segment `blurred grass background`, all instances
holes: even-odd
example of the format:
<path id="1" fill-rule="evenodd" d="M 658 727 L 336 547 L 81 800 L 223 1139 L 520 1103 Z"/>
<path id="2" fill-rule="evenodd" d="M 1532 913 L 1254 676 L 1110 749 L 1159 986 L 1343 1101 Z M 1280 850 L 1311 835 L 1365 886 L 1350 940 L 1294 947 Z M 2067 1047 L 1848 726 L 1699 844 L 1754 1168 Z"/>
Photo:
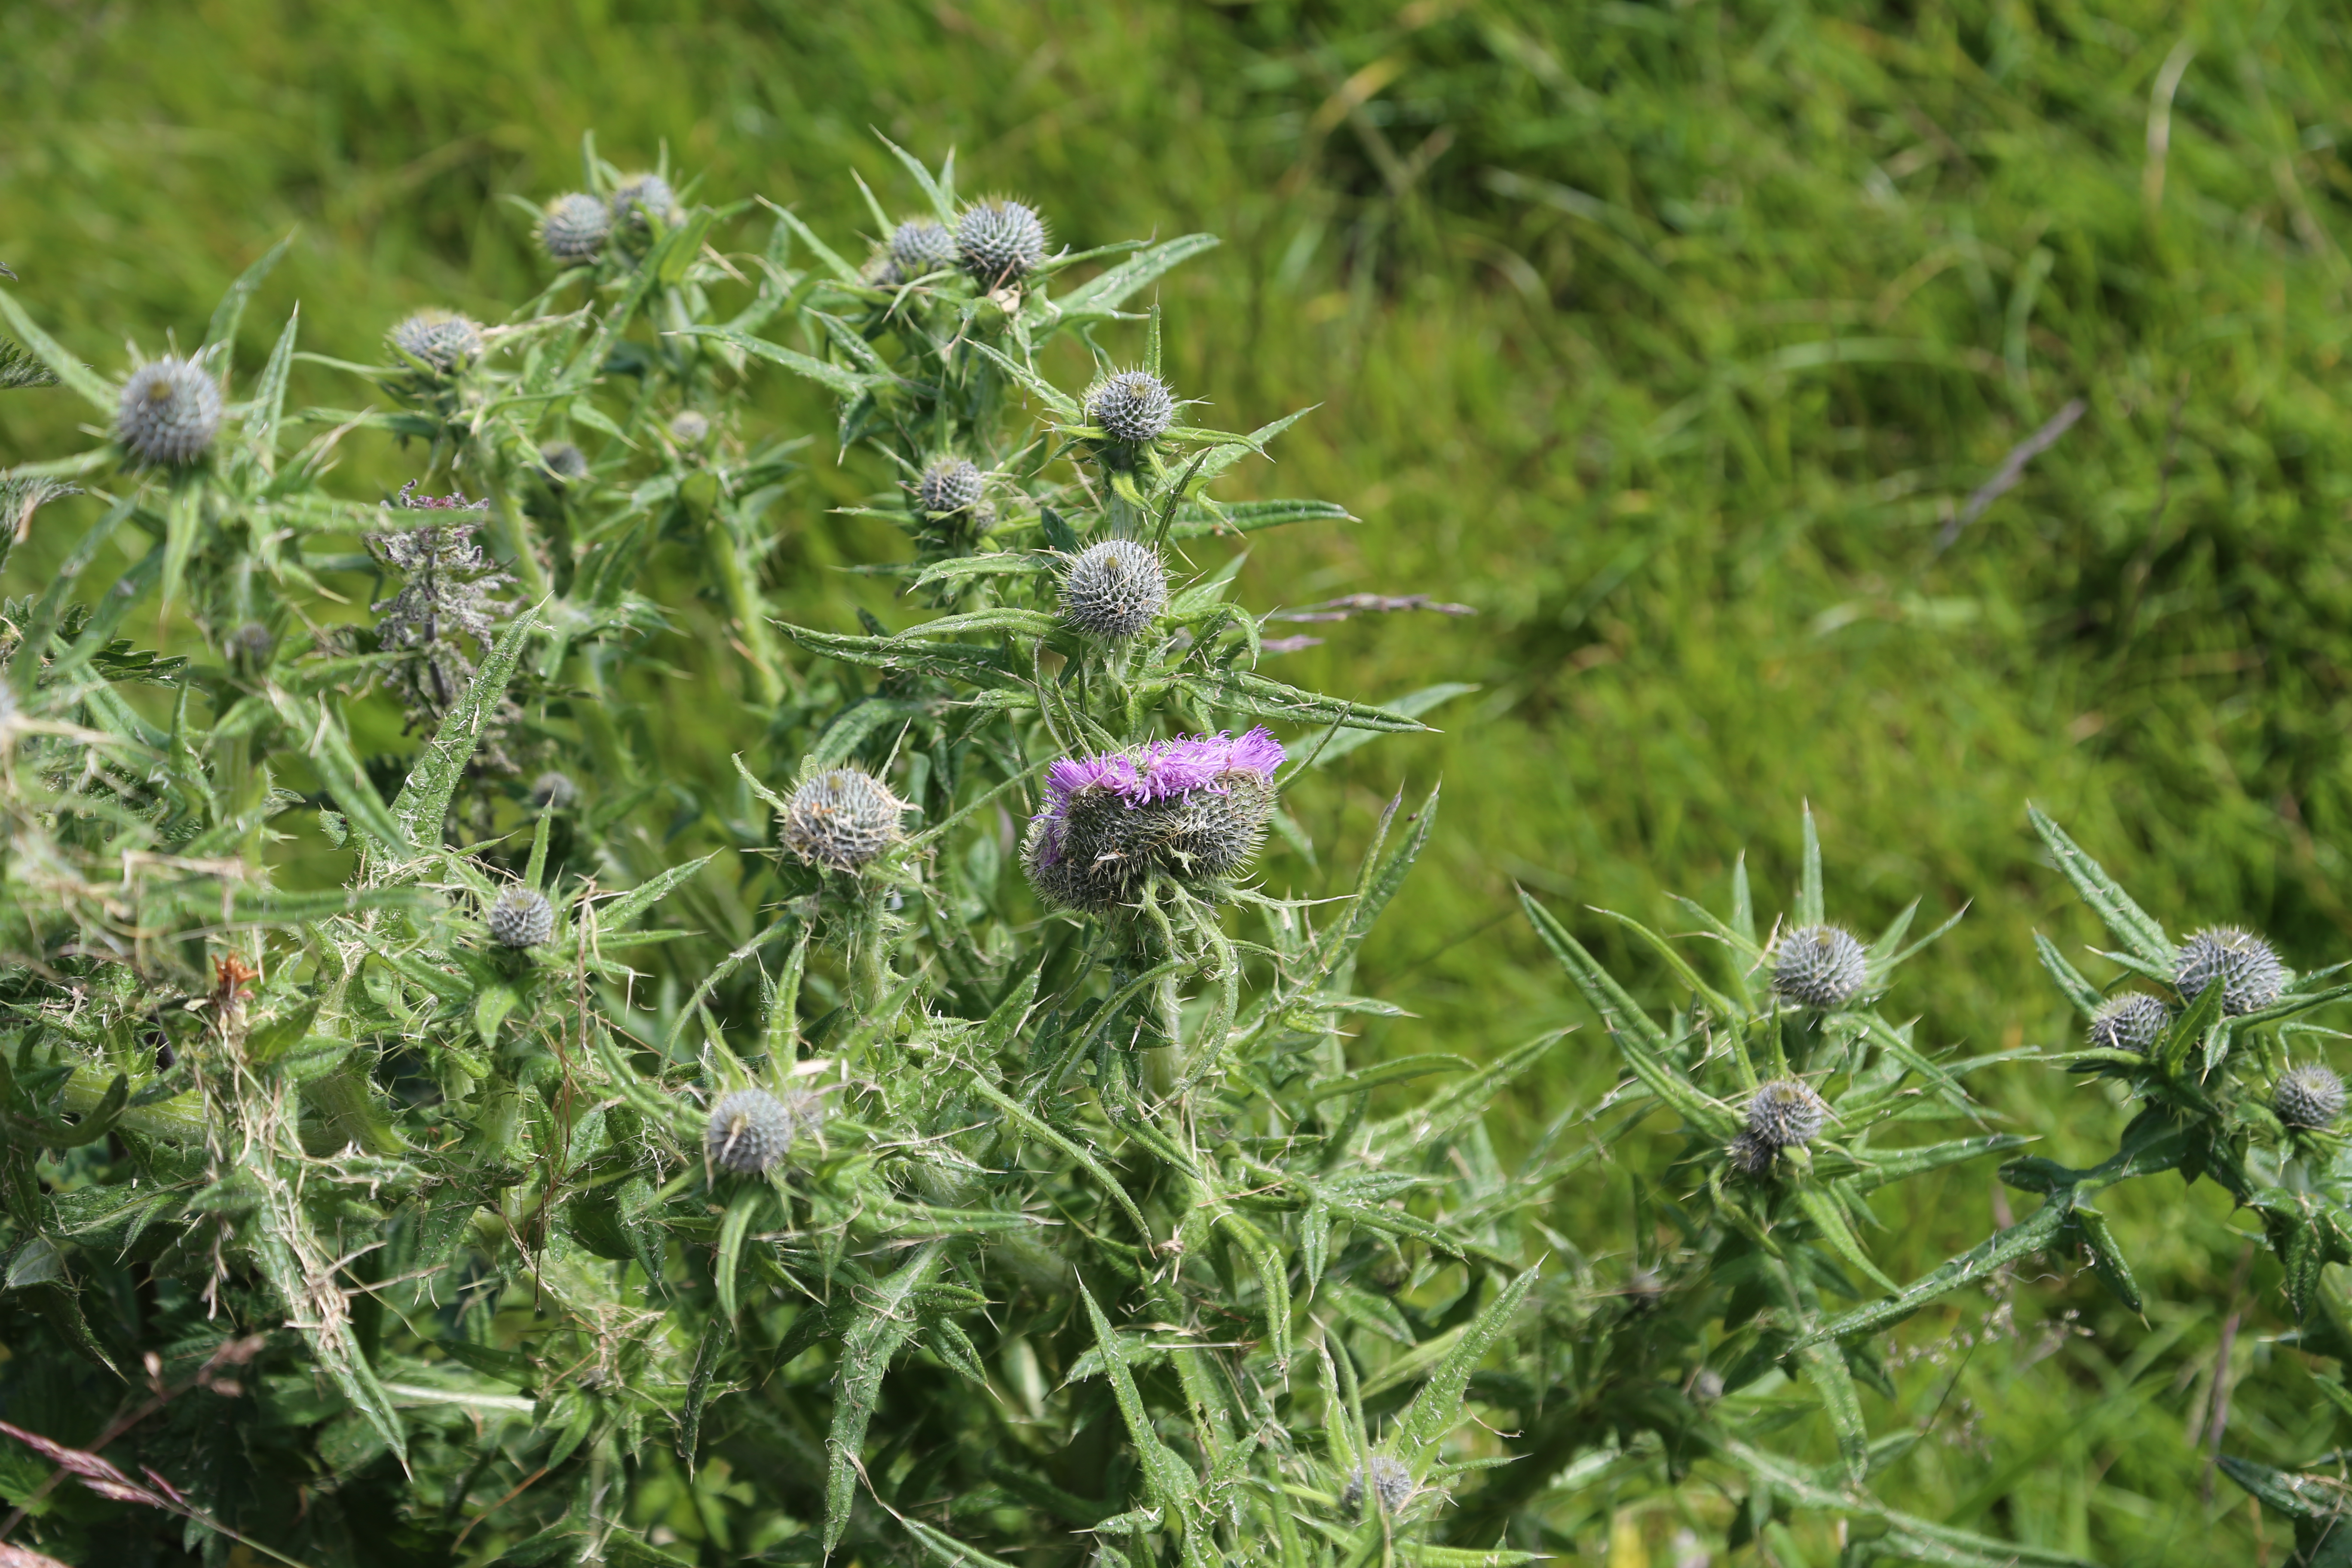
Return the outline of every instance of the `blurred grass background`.
<path id="1" fill-rule="evenodd" d="M 985 0 L 824 7 L 749 0 L 502 5 L 21 0 L 0 13 L 0 251 L 29 307 L 91 363 L 119 373 L 124 339 L 194 342 L 220 289 L 288 227 L 302 236 L 246 321 L 247 366 L 299 298 L 308 349 L 367 361 L 386 325 L 425 303 L 501 315 L 542 276 L 509 193 L 536 201 L 575 184 L 580 132 L 625 166 L 668 153 L 710 200 L 761 192 L 837 237 L 867 227 L 846 169 L 907 198 L 870 127 L 933 159 L 954 143 L 966 184 L 1032 196 L 1072 246 L 1204 227 L 1227 243 L 1165 284 L 1175 384 L 1241 428 L 1321 402 L 1244 485 L 1345 502 L 1361 524 L 1261 542 L 1246 575 L 1254 606 L 1356 593 L 1433 592 L 1481 613 L 1346 621 L 1272 667 L 1287 679 L 1376 700 L 1449 679 L 1482 685 L 1435 715 L 1444 735 L 1378 742 L 1292 803 L 1320 843 L 1343 855 L 1400 780 L 1446 782 L 1438 847 L 1367 956 L 1360 987 L 1413 1009 L 1389 1042 L 1481 1053 L 1578 1015 L 1512 907 L 1520 882 L 1636 973 L 1653 974 L 1584 905 L 1671 921 L 1668 892 L 1718 896 L 1743 846 L 1763 889 L 1792 884 L 1801 801 L 1811 801 L 1830 852 L 1832 914 L 1874 928 L 1914 897 L 1969 919 L 1901 982 L 1926 1040 L 1975 1050 L 2057 1040 L 2068 1026 L 2028 934 L 2093 935 L 2026 833 L 2023 802 L 2040 801 L 2178 930 L 2224 920 L 2263 928 L 2304 968 L 2345 950 L 2352 439 L 2344 398 L 2352 71 L 2345 15 L 2310 3 L 2199 6 L 2143 0 L 1853 0 L 1847 4 L 1329 0 L 1103 6 Z M 2115 1195 L 2151 1306 L 2142 1325 L 2060 1266 L 2017 1291 L 2011 1336 L 1996 1300 L 1921 1319 L 1916 1338 L 1997 1331 L 1922 1361 L 1875 1424 L 1933 1428 L 1886 1486 L 1899 1505 L 2129 1563 L 2284 1560 L 2283 1532 L 2203 1465 L 2214 1405 L 2229 1407 L 2229 1451 L 2294 1464 L 2333 1442 L 2286 1350 L 2277 1291 L 2211 1193 L 2166 1180 Z M 821 437 L 774 581 L 797 619 L 841 625 L 854 583 L 828 568 L 890 552 L 893 541 L 823 511 L 874 482 L 835 467 Z M 2109 1099 L 2022 1066 L 1987 1077 L 1990 1098 L 2062 1160 L 2090 1157 L 2124 1114 Z M 1901 1274 L 1967 1244 L 1994 1221 L 1990 1172 L 1969 1167 L 1876 1242 Z M 1611 1562 L 1671 1562 L 1674 1531 L 1722 1525 L 1689 1495 L 1591 1524 Z M 0 463 L 71 450 L 79 409 L 59 393 L 0 396 Z M 1571 1037 L 1514 1113 L 1538 1121 L 1612 1082 L 1615 1056 L 1591 1028 Z M 1632 1148 L 1559 1228 L 1591 1252 L 1628 1246 L 1626 1181 L 1657 1161 Z M 2087 412 L 1979 517 L 1960 519 L 2006 453 L 2079 397 Z M 51 509 L 0 587 L 37 585 L 89 514 L 86 501 Z M 763 405 L 787 428 L 830 429 L 821 404 L 772 377 Z M 352 451 L 352 494 L 411 472 L 394 451 Z M 725 767 L 682 703 L 663 740 Z M 296 396 L 348 405 L 352 384 L 319 374 Z"/>

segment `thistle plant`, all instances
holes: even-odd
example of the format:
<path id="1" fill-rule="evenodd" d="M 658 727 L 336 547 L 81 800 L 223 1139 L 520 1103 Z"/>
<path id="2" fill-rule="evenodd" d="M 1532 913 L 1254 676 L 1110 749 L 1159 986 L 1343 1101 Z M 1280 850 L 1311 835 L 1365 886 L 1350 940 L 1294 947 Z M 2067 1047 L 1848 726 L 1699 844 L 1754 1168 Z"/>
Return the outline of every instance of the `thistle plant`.
<path id="1" fill-rule="evenodd" d="M 578 191 L 519 199 L 515 236 L 552 274 L 539 299 L 386 327 L 385 364 L 310 359 L 290 319 L 257 375 L 232 363 L 236 321 L 277 252 L 235 286 L 195 353 L 219 416 L 194 459 L 158 462 L 118 417 L 131 386 L 88 369 L 1 291 L 8 325 L 118 435 L 16 479 L 89 485 L 97 518 L 37 601 L 7 606 L 0 711 L 0 1388 L 12 1449 L 113 1489 L 42 1492 L 15 1541 L 81 1562 L 194 1546 L 211 1560 L 717 1563 L 748 1556 L 1200 1563 L 1529 1562 L 1539 1530 L 1511 1505 L 1462 1534 L 1493 1455 L 1470 1406 L 1537 1401 L 1475 1380 L 1516 1356 L 1549 1244 L 1533 1224 L 1553 1183 L 1585 1159 L 1568 1121 L 1507 1164 L 1481 1124 L 1486 1105 L 1557 1042 L 1547 1034 L 1482 1067 L 1432 1052 L 1381 1060 L 1357 1044 L 1357 953 L 1429 840 L 1437 798 L 1381 814 L 1356 875 L 1323 889 L 1282 805 L 1328 748 L 1422 728 L 1402 712 L 1259 675 L 1259 616 L 1234 602 L 1238 541 L 1258 528 L 1347 515 L 1330 501 L 1224 501 L 1213 487 L 1292 423 L 1117 437 L 1039 368 L 1045 345 L 1116 337 L 1157 378 L 1162 319 L 1128 305 L 1208 237 L 1049 254 L 1042 215 L 1017 201 L 960 205 L 950 169 L 901 164 L 957 258 L 874 210 L 874 236 L 911 263 L 883 284 L 787 214 L 739 245 L 753 207 L 696 205 L 690 182 L 623 175 L 588 145 Z M 766 578 L 794 522 L 795 436 L 761 431 L 750 394 L 771 365 L 828 388 L 878 515 L 905 531 L 903 625 L 777 626 Z M 679 621 L 709 650 L 705 707 L 738 768 L 713 781 L 651 738 Z M 1118 636 L 1091 635 L 1066 613 L 1071 563 L 1103 544 L 1162 574 L 1105 587 Z M 390 495 L 345 485 L 329 453 L 371 440 L 415 482 Z M 983 476 L 983 494 L 944 512 L 919 493 L 943 454 Z M 166 658 L 127 634 L 137 607 L 174 616 L 201 657 Z M 295 366 L 361 388 L 362 407 L 289 405 Z M 354 738 L 406 723 L 399 754 L 363 759 Z M 47 1434 L 112 1409 L 85 1453 Z M 111 585 L 84 574 L 122 542 L 134 563 Z M 289 837 L 341 879 L 289 876 Z"/>

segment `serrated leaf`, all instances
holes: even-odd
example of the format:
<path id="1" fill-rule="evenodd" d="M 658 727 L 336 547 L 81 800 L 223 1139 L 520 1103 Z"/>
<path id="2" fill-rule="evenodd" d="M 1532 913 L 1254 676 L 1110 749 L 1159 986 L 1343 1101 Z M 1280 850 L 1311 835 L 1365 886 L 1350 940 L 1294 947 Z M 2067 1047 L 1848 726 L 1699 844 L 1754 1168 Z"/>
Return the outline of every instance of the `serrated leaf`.
<path id="1" fill-rule="evenodd" d="M 2159 923 L 2143 910 L 2113 878 L 2037 806 L 2029 805 L 2029 819 L 2061 870 L 2111 932 L 2145 963 L 2159 966 L 2168 977 L 2175 961 L 2174 946 Z"/>
<path id="2" fill-rule="evenodd" d="M 1463 1404 L 1471 1374 L 1508 1328 L 1536 1280 L 1537 1271 L 1531 1268 L 1515 1277 L 1467 1326 L 1462 1336 L 1397 1418 L 1395 1446 L 1418 1481 L 1425 1473 L 1438 1445 L 1458 1426 L 1464 1417 Z"/>
<path id="3" fill-rule="evenodd" d="M 397 827 L 393 842 L 405 847 L 439 843 L 449 804 L 487 723 L 499 706 L 527 640 L 538 626 L 538 610 L 526 610 L 499 636 L 465 694 L 446 713 L 392 804 L 391 816 Z"/>
<path id="4" fill-rule="evenodd" d="M 835 1397 L 831 1426 L 825 1442 L 827 1459 L 824 1550 L 830 1555 L 847 1527 L 859 1476 L 864 1440 L 889 1362 L 918 1326 L 912 1299 L 933 1281 L 946 1261 L 946 1243 L 932 1240 L 919 1247 L 899 1268 L 859 1300 L 856 1320 L 843 1338 L 835 1382 Z"/>

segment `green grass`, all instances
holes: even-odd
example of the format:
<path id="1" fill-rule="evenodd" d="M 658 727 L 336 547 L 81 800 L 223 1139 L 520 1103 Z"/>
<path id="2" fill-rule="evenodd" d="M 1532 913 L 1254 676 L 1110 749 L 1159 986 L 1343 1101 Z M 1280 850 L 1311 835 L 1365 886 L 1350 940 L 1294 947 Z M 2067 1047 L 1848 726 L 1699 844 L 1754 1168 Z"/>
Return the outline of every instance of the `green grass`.
<path id="1" fill-rule="evenodd" d="M 2179 928 L 2229 919 L 2266 928 L 2298 966 L 2331 962 L 2349 931 L 2352 421 L 2345 400 L 2352 37 L 2323 6 L 2217 7 L 2192 24 L 2150 2 L 1837 6 L 1495 4 L 807 7 L 777 3 L 529 9 L 433 5 L 26 7 L 0 13 L 0 250 L 27 306 L 100 368 L 120 369 L 122 339 L 193 342 L 225 283 L 288 227 L 303 235 L 247 318 L 245 364 L 299 299 L 310 349 L 364 360 L 385 325 L 422 303 L 489 309 L 532 288 L 527 218 L 495 197 L 542 198 L 571 184 L 583 130 L 625 163 L 657 149 L 714 196 L 757 190 L 837 236 L 863 226 L 844 167 L 896 187 L 870 126 L 931 157 L 954 142 L 969 184 L 1031 194 L 1071 245 L 1206 227 L 1228 243 L 1165 286 L 1174 381 L 1244 426 L 1321 402 L 1246 485 L 1347 502 L 1361 524 L 1265 543 L 1248 569 L 1251 604 L 1429 591 L 1482 612 L 1347 621 L 1273 668 L 1305 683 L 1377 699 L 1457 678 L 1483 687 L 1436 713 L 1444 737 L 1379 741 L 1294 804 L 1328 858 L 1341 860 L 1401 778 L 1446 780 L 1440 845 L 1365 962 L 1360 987 L 1412 1008 L 1389 1039 L 1483 1052 L 1579 1015 L 1511 906 L 1514 881 L 1544 897 L 1600 951 L 1643 969 L 1585 904 L 1668 919 L 1667 892 L 1716 893 L 1743 846 L 1762 888 L 1793 884 L 1800 802 L 1811 801 L 1830 849 L 1832 913 L 1874 928 L 1912 898 L 1970 914 L 1905 994 L 1927 1039 L 1976 1049 L 2057 1039 L 2064 1014 L 2033 962 L 2029 931 L 2091 936 L 2031 844 L 2023 802 L 2038 800 Z M 1981 1407 L 1981 1446 L 1924 1442 L 1889 1496 L 2127 1563 L 2252 1560 L 2246 1501 L 2223 1479 L 2209 1509 L 2186 1428 L 2230 1301 L 2239 1247 L 2210 1188 L 2121 1194 L 2117 1225 L 2152 1296 L 2146 1327 L 2053 1267 L 2020 1297 L 2021 1337 L 1979 1350 L 1951 1398 Z M 889 553 L 893 541 L 822 510 L 873 487 L 819 440 L 776 573 L 797 617 L 838 625 L 851 595 L 832 566 Z M 2274 1278 L 2254 1268 L 2230 1448 L 2284 1463 L 2331 1447 L 2284 1348 Z M 2110 1138 L 2123 1110 L 2035 1068 L 1989 1079 L 1994 1101 L 2067 1160 Z M 1991 1178 L 1971 1166 L 1879 1243 L 1914 1269 L 1982 1233 Z M 70 449 L 77 412 L 58 392 L 0 393 L 0 463 Z M 1948 548 L 1937 535 L 2011 448 L 2075 396 L 2088 413 Z M 1607 1088 L 1615 1055 L 1591 1031 L 1559 1051 L 1530 1120 Z M 1593 1252 L 1623 1247 L 1633 1151 L 1560 1229 Z M 10 595 L 41 583 L 94 503 L 54 507 L 5 571 Z M 398 484 L 416 459 L 354 447 L 350 493 Z M 828 429 L 820 403 L 775 378 L 766 406 L 788 428 Z M 2097 1331 L 2036 1360 L 2039 1314 L 2074 1308 Z M 695 768 L 723 768 L 683 717 L 655 715 Z M 296 400 L 350 402 L 352 384 L 319 374 Z M 2127 1377 L 2140 1346 L 2179 1331 L 2160 1357 Z"/>

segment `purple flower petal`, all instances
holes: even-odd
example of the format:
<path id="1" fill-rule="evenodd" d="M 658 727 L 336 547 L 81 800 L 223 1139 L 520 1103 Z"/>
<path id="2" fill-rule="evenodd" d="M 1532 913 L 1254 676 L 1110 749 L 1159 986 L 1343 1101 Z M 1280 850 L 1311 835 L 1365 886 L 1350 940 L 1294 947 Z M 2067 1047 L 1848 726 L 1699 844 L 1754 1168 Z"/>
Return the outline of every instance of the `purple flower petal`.
<path id="1" fill-rule="evenodd" d="M 1222 731 L 1213 735 L 1181 736 L 1147 744 L 1135 753 L 1118 752 L 1055 760 L 1047 770 L 1045 804 L 1036 816 L 1045 823 L 1045 841 L 1040 858 L 1045 866 L 1058 864 L 1063 853 L 1062 835 L 1074 796 L 1088 789 L 1111 791 L 1131 808 L 1205 789 L 1226 793 L 1225 776 L 1246 770 L 1269 782 L 1287 755 L 1282 744 L 1261 725 L 1236 738 Z"/>

